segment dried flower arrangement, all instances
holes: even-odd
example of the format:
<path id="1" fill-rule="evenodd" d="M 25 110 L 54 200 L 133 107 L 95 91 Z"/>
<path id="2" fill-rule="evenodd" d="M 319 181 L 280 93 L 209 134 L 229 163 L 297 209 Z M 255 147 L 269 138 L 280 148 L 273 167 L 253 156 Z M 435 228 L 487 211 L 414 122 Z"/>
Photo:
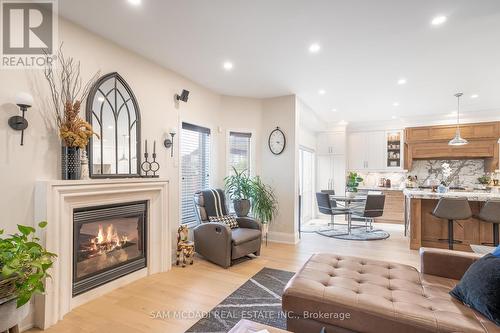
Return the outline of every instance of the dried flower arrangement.
<path id="1" fill-rule="evenodd" d="M 49 62 L 44 72 L 45 76 L 50 88 L 53 108 L 56 124 L 59 130 L 59 135 L 66 147 L 76 147 L 84 149 L 87 145 L 92 135 L 98 135 L 92 130 L 92 126 L 79 115 L 82 101 L 86 98 L 92 85 L 93 85 L 99 76 L 99 72 L 95 73 L 90 80 L 83 84 L 80 72 L 80 62 L 71 57 L 65 57 L 62 51 L 62 43 L 57 54 L 57 68 L 54 68 L 53 62 Z"/>

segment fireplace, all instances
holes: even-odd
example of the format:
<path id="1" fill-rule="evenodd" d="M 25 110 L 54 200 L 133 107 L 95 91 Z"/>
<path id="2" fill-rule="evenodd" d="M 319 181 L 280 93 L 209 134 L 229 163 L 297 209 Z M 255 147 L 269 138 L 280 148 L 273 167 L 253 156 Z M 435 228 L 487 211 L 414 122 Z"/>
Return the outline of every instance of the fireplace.
<path id="1" fill-rule="evenodd" d="M 73 215 L 74 228 L 73 245 L 73 285 L 72 294 L 75 296 L 128 274 L 141 269 L 147 267 L 147 201 L 75 209 Z"/>

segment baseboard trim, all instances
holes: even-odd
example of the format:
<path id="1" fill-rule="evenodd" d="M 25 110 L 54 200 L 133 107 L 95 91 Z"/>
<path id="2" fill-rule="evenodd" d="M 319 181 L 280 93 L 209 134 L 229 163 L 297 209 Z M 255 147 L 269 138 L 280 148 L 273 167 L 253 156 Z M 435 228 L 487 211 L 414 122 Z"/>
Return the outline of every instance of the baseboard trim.
<path id="1" fill-rule="evenodd" d="M 280 243 L 286 244 L 290 244 L 294 245 L 298 243 L 299 241 L 299 237 L 298 233 L 294 233 L 294 234 L 290 233 L 286 233 L 280 232 L 269 231 L 267 236 L 269 242 Z"/>

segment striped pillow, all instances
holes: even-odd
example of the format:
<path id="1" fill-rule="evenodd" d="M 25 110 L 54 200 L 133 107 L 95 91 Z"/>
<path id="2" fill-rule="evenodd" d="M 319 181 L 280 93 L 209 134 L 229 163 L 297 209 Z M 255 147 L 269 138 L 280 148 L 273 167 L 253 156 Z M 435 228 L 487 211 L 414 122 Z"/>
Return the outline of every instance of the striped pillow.
<path id="1" fill-rule="evenodd" d="M 233 215 L 224 215 L 219 217 L 215 216 L 210 216 L 209 219 L 210 222 L 215 222 L 224 223 L 230 227 L 231 229 L 238 228 L 239 226 L 235 216 Z"/>

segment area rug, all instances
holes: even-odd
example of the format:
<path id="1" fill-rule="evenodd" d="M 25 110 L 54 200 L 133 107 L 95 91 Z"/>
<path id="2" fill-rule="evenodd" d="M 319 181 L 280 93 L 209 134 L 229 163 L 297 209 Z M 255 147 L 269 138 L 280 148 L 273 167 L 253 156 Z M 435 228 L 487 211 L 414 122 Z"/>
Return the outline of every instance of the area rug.
<path id="1" fill-rule="evenodd" d="M 294 274 L 291 272 L 267 268 L 263 268 L 234 292 L 220 303 L 189 329 L 185 332 L 203 332 L 207 333 L 220 332 L 228 332 L 241 319 L 246 319 L 282 329 L 286 329 L 286 318 L 282 312 L 281 299 L 284 287 Z"/>
<path id="2" fill-rule="evenodd" d="M 324 236 L 338 239 L 349 240 L 367 241 L 370 240 L 381 240 L 386 239 L 390 237 L 389 233 L 383 230 L 379 229 L 372 230 L 367 232 L 364 228 L 355 228 L 351 229 L 351 234 L 348 234 L 346 228 L 340 228 L 338 229 L 321 231 L 317 231 L 317 233 Z"/>

